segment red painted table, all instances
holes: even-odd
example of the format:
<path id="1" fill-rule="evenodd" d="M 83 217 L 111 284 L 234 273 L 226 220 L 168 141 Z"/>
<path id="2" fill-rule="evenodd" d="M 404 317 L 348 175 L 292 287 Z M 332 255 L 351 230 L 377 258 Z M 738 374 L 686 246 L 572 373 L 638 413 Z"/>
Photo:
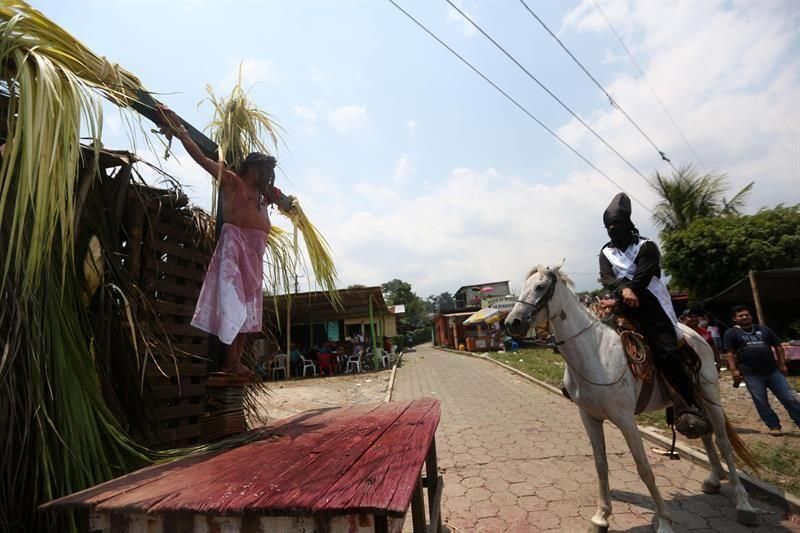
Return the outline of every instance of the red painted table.
<path id="1" fill-rule="evenodd" d="M 90 531 L 242 531 L 251 532 L 296 531 L 401 532 L 406 512 L 411 505 L 414 532 L 441 532 L 440 505 L 443 483 L 436 464 L 435 432 L 441 415 L 438 400 L 426 399 L 310 411 L 279 422 L 258 432 L 259 440 L 226 451 L 201 455 L 146 468 L 49 503 L 43 509 L 77 509 L 83 512 Z M 426 521 L 423 487 L 427 488 L 429 517 Z"/>

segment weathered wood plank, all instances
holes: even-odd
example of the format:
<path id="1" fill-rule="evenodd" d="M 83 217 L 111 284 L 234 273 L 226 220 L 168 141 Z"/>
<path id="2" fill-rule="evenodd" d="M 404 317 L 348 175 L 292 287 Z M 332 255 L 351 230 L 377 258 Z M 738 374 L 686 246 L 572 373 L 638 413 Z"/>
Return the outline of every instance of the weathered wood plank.
<path id="1" fill-rule="evenodd" d="M 167 236 L 169 240 L 174 240 L 182 242 L 188 245 L 194 246 L 195 239 L 198 237 L 197 231 L 193 225 L 191 219 L 187 217 L 183 217 L 173 212 L 170 212 L 170 219 L 168 222 L 163 215 L 152 221 L 147 234 L 154 237 Z"/>
<path id="2" fill-rule="evenodd" d="M 421 468 L 427 454 L 440 418 L 439 403 L 432 399 L 423 399 L 415 402 L 381 437 L 379 442 L 360 457 L 354 467 L 346 472 L 329 491 L 330 498 L 314 507 L 315 512 L 339 512 L 349 509 L 384 509 L 390 513 L 405 513 L 419 479 Z"/>
<path id="3" fill-rule="evenodd" d="M 209 259 L 201 252 L 196 248 L 188 246 L 180 246 L 172 241 L 156 240 L 146 240 L 146 247 L 161 254 L 173 255 L 178 258 L 194 261 L 201 264 L 205 264 Z"/>
<path id="4" fill-rule="evenodd" d="M 408 507 L 414 485 L 409 480 L 418 481 L 424 458 L 439 419 L 438 401 L 428 399 L 303 413 L 273 426 L 273 436 L 213 455 L 188 459 L 137 472 L 83 492 L 81 497 L 70 496 L 53 503 L 51 507 L 89 506 L 99 512 L 194 512 L 214 514 L 264 513 L 269 514 L 306 515 L 317 510 L 330 514 L 351 513 L 390 512 L 397 516 Z M 354 494 L 349 483 L 357 483 L 360 490 L 370 494 Z M 405 491 L 400 497 L 393 490 Z M 426 448 L 418 454 L 415 449 Z M 408 484 L 412 490 L 403 489 Z"/>
<path id="5" fill-rule="evenodd" d="M 218 472 L 190 494 L 184 492 L 169 500 L 149 508 L 150 512 L 176 511 L 182 509 L 202 510 L 207 505 L 233 513 L 256 509 L 293 512 L 300 510 L 310 511 L 313 502 L 324 495 L 324 489 L 333 485 L 343 471 L 347 471 L 357 459 L 379 436 L 390 422 L 407 408 L 409 402 L 399 402 L 394 405 L 385 405 L 352 408 L 351 412 L 361 412 L 361 416 L 351 416 L 344 420 L 330 418 L 321 429 L 322 434 L 312 433 L 310 439 L 295 439 L 287 446 L 265 446 L 259 450 L 261 466 L 255 472 L 252 463 L 252 453 L 242 455 L 239 462 L 228 456 L 228 465 L 224 472 Z M 264 494 L 247 488 L 263 484 L 281 489 Z"/>
<path id="6" fill-rule="evenodd" d="M 184 495 L 184 500 L 191 498 L 191 502 L 183 502 L 183 508 L 206 512 L 219 507 L 219 498 L 226 484 L 219 481 L 234 470 L 240 483 L 236 490 L 243 490 L 242 484 L 248 484 L 249 490 L 256 492 L 268 485 L 277 454 L 290 453 L 296 446 L 308 447 L 318 440 L 320 435 L 312 428 L 316 427 L 324 434 L 331 425 L 325 424 L 325 416 L 310 414 L 307 420 L 298 419 L 295 425 L 283 428 L 288 435 L 276 442 L 284 442 L 284 446 L 269 446 L 275 442 L 261 441 L 226 451 L 203 462 L 200 468 L 190 468 L 171 472 L 169 476 L 160 476 L 158 471 L 151 472 L 150 479 L 133 479 L 130 483 L 126 480 L 130 475 L 119 478 L 119 485 L 112 487 L 116 494 L 106 497 L 98 509 L 109 511 L 155 510 L 155 506 L 159 501 Z M 306 425 L 307 432 L 297 434 L 297 429 Z"/>
<path id="7" fill-rule="evenodd" d="M 154 398 L 160 400 L 172 398 L 188 398 L 201 396 L 205 396 L 206 384 L 189 384 L 180 386 L 176 385 L 159 385 L 151 386 L 150 389 Z"/>
<path id="8" fill-rule="evenodd" d="M 205 276 L 206 269 L 201 265 L 191 261 L 189 265 L 180 265 L 174 260 L 176 259 L 173 255 L 168 256 L 168 261 L 162 261 L 153 255 L 147 255 L 145 262 L 145 269 L 154 273 L 165 273 L 175 276 L 179 278 L 202 282 Z"/>
<path id="9" fill-rule="evenodd" d="M 206 362 L 192 363 L 179 363 L 177 366 L 173 363 L 168 361 L 160 362 L 159 360 L 160 370 L 151 362 L 149 362 L 146 371 L 146 376 L 163 376 L 165 373 L 168 377 L 185 376 L 203 376 L 208 374 L 208 366 Z"/>
<path id="10" fill-rule="evenodd" d="M 198 403 L 194 404 L 155 408 L 156 414 L 159 420 L 167 420 L 185 417 L 190 417 L 199 416 L 204 413 L 205 407 L 204 403 Z"/>
<path id="11" fill-rule="evenodd" d="M 168 322 L 161 323 L 165 331 L 169 334 L 176 337 L 193 337 L 206 338 L 209 334 L 188 324 L 179 324 Z"/>
<path id="12" fill-rule="evenodd" d="M 198 298 L 200 290 L 199 284 L 183 285 L 168 280 L 154 279 L 145 279 L 143 286 L 148 290 L 152 290 L 169 295 L 174 295 L 190 299 L 190 300 L 194 301 Z"/>
<path id="13" fill-rule="evenodd" d="M 153 300 L 152 305 L 156 312 L 180 317 L 193 317 L 195 306 L 191 304 L 181 304 L 169 302 L 162 300 Z"/>

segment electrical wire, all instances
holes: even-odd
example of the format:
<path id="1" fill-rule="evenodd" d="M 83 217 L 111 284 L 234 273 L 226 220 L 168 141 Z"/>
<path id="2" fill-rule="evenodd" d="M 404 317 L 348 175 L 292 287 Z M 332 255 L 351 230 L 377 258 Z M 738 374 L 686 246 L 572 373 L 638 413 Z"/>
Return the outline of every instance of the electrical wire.
<path id="1" fill-rule="evenodd" d="M 519 1 L 525 8 L 553 38 L 570 57 L 592 81 L 604 94 L 607 98 L 611 106 L 621 112 L 623 115 L 646 140 L 659 155 L 661 159 L 669 164 L 676 173 L 677 170 L 671 161 L 667 156 L 644 131 L 634 120 L 608 92 L 598 80 L 597 80 L 560 39 L 534 11 L 528 6 L 524 0 Z"/>
<path id="2" fill-rule="evenodd" d="M 454 9 L 501 51 L 531 79 L 576 119 L 600 141 L 644 180 L 649 183 L 648 178 L 626 158 L 612 146 L 598 133 L 545 85 L 538 79 L 513 56 L 502 46 L 498 43 L 471 18 L 450 0 L 446 0 L 449 5 Z"/>
<path id="3" fill-rule="evenodd" d="M 618 183 L 599 168 L 565 140 L 535 116 L 525 107 L 485 75 L 478 69 L 441 39 L 418 20 L 396 3 L 396 0 L 387 0 L 408 18 L 466 65 L 474 72 L 512 103 L 525 114 L 554 137 L 608 181 L 619 189 L 627 194 L 642 207 L 653 215 L 653 211 L 637 198 L 627 191 Z"/>
<path id="4" fill-rule="evenodd" d="M 615 29 L 596 0 L 592 0 L 605 21 L 620 43 L 629 57 L 631 61 L 638 71 L 653 95 L 656 99 L 664 112 L 680 135 L 686 145 L 705 172 L 707 171 L 705 166 L 681 129 L 657 93 L 633 55 L 619 34 Z"/>

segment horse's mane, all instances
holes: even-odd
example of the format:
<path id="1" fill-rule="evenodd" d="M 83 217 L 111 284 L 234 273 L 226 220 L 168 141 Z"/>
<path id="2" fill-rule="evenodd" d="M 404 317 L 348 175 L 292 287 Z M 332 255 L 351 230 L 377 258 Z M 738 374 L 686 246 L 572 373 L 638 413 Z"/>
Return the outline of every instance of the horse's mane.
<path id="1" fill-rule="evenodd" d="M 557 278 L 565 284 L 570 290 L 574 292 L 575 287 L 574 283 L 568 275 L 561 269 L 561 265 L 557 266 L 548 266 L 539 264 L 533 267 L 528 274 L 527 277 L 529 277 L 536 273 L 539 273 L 546 276 L 548 272 L 555 274 Z"/>

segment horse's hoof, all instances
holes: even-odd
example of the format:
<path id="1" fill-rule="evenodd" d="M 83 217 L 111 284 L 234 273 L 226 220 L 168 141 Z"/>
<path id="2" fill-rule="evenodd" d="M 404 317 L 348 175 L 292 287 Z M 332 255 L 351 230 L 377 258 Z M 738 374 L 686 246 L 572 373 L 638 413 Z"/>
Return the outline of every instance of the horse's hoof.
<path id="1" fill-rule="evenodd" d="M 757 512 L 752 510 L 745 510 L 737 509 L 736 517 L 738 522 L 744 525 L 749 526 L 757 526 L 759 521 Z"/>
<path id="2" fill-rule="evenodd" d="M 701 486 L 701 491 L 706 494 L 719 494 L 721 486 L 719 482 L 715 483 L 705 480 Z"/>
<path id="3" fill-rule="evenodd" d="M 592 523 L 589 529 L 589 533 L 608 533 L 609 529 L 609 526 L 602 526 Z"/>

